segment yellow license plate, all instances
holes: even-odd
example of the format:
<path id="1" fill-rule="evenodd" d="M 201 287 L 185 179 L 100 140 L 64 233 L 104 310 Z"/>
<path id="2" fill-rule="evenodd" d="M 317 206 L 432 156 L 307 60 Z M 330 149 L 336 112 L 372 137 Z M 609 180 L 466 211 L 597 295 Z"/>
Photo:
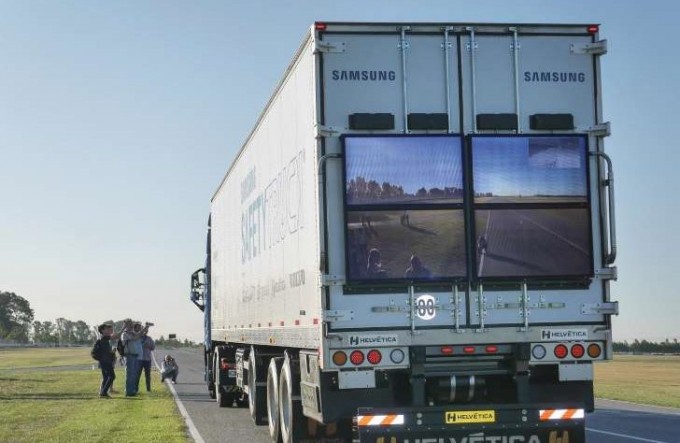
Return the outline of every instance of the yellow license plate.
<path id="1" fill-rule="evenodd" d="M 494 410 L 479 410 L 475 411 L 449 411 L 445 412 L 445 424 L 457 424 L 480 423 L 494 423 L 496 419 Z"/>

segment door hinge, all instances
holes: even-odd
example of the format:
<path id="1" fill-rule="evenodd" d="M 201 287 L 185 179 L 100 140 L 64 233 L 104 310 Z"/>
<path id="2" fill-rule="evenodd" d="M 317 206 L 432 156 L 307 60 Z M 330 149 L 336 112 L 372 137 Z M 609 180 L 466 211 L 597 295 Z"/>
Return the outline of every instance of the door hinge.
<path id="1" fill-rule="evenodd" d="M 354 319 L 354 311 L 346 310 L 327 310 L 323 312 L 323 320 L 327 322 L 346 321 L 350 321 Z"/>
<path id="2" fill-rule="evenodd" d="M 603 55 L 607 53 L 607 40 L 601 40 L 599 41 L 582 45 L 570 44 L 570 50 L 572 54 L 581 54 L 598 55 Z"/>
<path id="3" fill-rule="evenodd" d="M 617 267 L 613 266 L 615 267 L 611 267 L 599 269 L 595 270 L 595 275 L 604 280 L 617 280 L 618 275 L 617 268 Z"/>
<path id="4" fill-rule="evenodd" d="M 613 302 L 606 302 L 590 304 L 581 304 L 581 313 L 585 315 L 618 315 L 619 311 L 618 304 L 618 300 Z"/>
<path id="5" fill-rule="evenodd" d="M 315 43 L 315 53 L 344 53 L 346 49 L 346 44 L 343 42 L 329 42 L 321 40 L 317 40 Z"/>
<path id="6" fill-rule="evenodd" d="M 344 285 L 345 281 L 345 277 L 341 275 L 322 274 L 321 277 L 321 285 L 324 286 L 339 286 Z"/>
<path id="7" fill-rule="evenodd" d="M 598 137 L 608 137 L 611 133 L 611 128 L 610 122 L 605 122 L 603 123 L 597 124 L 583 129 L 583 132 L 586 132 L 593 136 Z"/>
<path id="8" fill-rule="evenodd" d="M 339 137 L 342 132 L 341 128 L 327 126 L 319 124 L 315 125 L 316 134 L 316 138 L 325 137 Z"/>

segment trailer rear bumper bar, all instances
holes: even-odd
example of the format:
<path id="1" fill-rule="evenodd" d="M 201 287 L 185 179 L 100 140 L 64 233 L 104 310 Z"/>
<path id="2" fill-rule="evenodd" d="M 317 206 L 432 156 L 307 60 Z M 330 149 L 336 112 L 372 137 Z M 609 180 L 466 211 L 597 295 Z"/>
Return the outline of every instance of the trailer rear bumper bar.
<path id="1" fill-rule="evenodd" d="M 363 443 L 536 443 L 585 443 L 585 415 L 583 405 L 547 404 L 515 405 L 473 404 L 467 405 L 386 409 L 359 408 L 354 419 L 354 442 Z"/>

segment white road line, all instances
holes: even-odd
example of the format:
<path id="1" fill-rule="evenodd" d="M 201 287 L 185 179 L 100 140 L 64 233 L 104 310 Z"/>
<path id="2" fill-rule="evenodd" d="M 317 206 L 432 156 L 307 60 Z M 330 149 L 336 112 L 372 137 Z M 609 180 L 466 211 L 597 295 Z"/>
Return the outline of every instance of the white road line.
<path id="1" fill-rule="evenodd" d="M 586 431 L 597 433 L 614 436 L 633 440 L 651 443 L 671 443 L 657 440 L 648 439 L 640 437 L 631 436 L 629 435 L 599 430 L 590 428 L 586 428 Z"/>
<path id="2" fill-rule="evenodd" d="M 180 413 L 184 419 L 187 427 L 191 436 L 196 443 L 205 443 L 204 439 L 203 439 L 188 413 L 178 395 L 174 387 L 169 379 L 164 381 L 165 382 L 173 395 Z M 153 356 L 154 363 L 160 374 L 161 369 L 157 362 L 154 353 Z"/>

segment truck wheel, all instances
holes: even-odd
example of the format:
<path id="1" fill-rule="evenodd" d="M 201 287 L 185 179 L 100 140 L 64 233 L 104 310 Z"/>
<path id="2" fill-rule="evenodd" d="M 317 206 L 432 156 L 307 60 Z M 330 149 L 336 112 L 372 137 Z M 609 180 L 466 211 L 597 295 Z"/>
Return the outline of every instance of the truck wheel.
<path id="1" fill-rule="evenodd" d="M 279 400 L 279 381 L 281 369 L 284 359 L 281 357 L 271 358 L 268 369 L 267 376 L 267 409 L 269 430 L 269 434 L 272 441 L 277 443 L 281 443 Z"/>
<path id="2" fill-rule="evenodd" d="M 234 400 L 233 394 L 223 392 L 222 388 L 219 383 L 220 377 L 220 364 L 221 354 L 218 349 L 215 354 L 214 363 L 214 370 L 213 374 L 215 379 L 215 383 L 213 385 L 213 390 L 209 392 L 211 393 L 211 398 L 215 399 L 219 407 L 224 407 L 231 406 Z"/>
<path id="3" fill-rule="evenodd" d="M 302 412 L 302 405 L 300 397 L 299 370 L 298 363 L 290 358 L 290 355 L 286 351 L 284 362 L 281 370 L 279 384 L 279 402 L 281 437 L 283 443 L 293 443 L 300 440 L 306 436 L 306 418 Z"/>
<path id="4" fill-rule="evenodd" d="M 234 398 L 233 394 L 223 392 L 221 389 L 216 391 L 216 400 L 219 406 L 219 407 L 223 407 L 232 406 L 233 402 L 234 402 Z"/>
<path id="5" fill-rule="evenodd" d="M 207 356 L 207 361 L 206 368 L 208 383 L 208 389 L 209 395 L 211 399 L 216 399 L 215 384 L 215 376 L 214 369 L 215 371 L 214 358 L 214 353 L 209 353 Z"/>
<path id="6" fill-rule="evenodd" d="M 258 374 L 257 358 L 254 347 L 251 348 L 248 360 L 248 368 L 249 408 L 251 417 L 256 425 L 263 425 L 267 423 L 266 400 L 266 383 L 261 381 L 262 375 Z"/>

